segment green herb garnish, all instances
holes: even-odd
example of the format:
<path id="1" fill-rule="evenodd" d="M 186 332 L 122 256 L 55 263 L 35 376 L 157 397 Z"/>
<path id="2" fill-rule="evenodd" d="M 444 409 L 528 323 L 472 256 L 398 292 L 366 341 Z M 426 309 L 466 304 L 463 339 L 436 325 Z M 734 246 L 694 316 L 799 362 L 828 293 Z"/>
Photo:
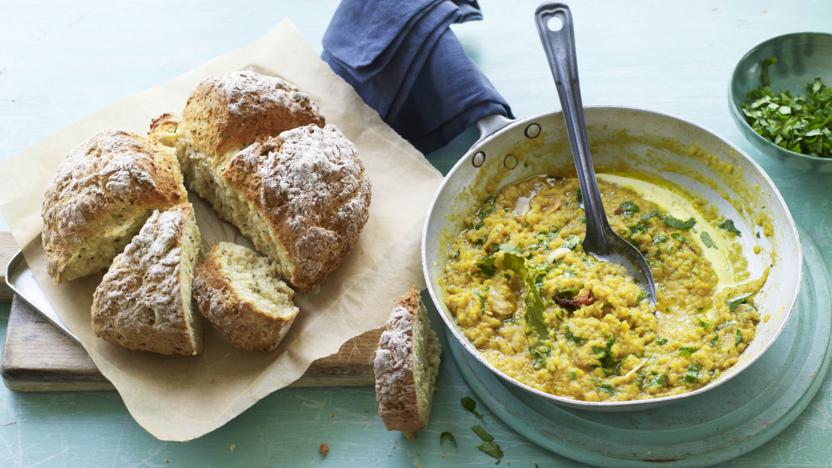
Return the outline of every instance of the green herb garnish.
<path id="1" fill-rule="evenodd" d="M 685 374 L 684 380 L 688 383 L 694 383 L 698 381 L 700 376 L 700 364 L 696 363 L 689 366 Z"/>
<path id="2" fill-rule="evenodd" d="M 797 153 L 820 157 L 832 157 L 832 88 L 827 87 L 819 77 L 806 85 L 806 93 L 794 96 L 788 91 L 776 92 L 769 87 L 768 70 L 771 65 L 776 64 L 776 58 L 772 57 L 763 61 L 761 65 L 761 86 L 749 92 L 741 108 L 747 122 L 756 133 L 778 146 Z"/>
<path id="3" fill-rule="evenodd" d="M 658 244 L 666 242 L 668 239 L 668 237 L 664 235 L 661 234 L 655 235 L 652 240 L 652 244 Z"/>
<path id="4" fill-rule="evenodd" d="M 683 347 L 679 349 L 679 353 L 687 357 L 691 356 L 692 353 L 696 352 L 700 348 L 696 347 Z"/>
<path id="5" fill-rule="evenodd" d="M 440 434 L 440 445 L 443 445 L 446 440 L 454 445 L 455 448 L 458 448 L 458 445 L 455 439 L 455 436 L 450 432 L 445 431 Z"/>
<path id="6" fill-rule="evenodd" d="M 739 345 L 742 342 L 743 338 L 741 333 L 739 329 L 736 329 L 735 332 L 735 345 Z"/>
<path id="7" fill-rule="evenodd" d="M 688 239 L 683 235 L 677 232 L 670 233 L 672 238 L 680 242 L 685 244 L 688 243 Z"/>
<path id="8" fill-rule="evenodd" d="M 495 438 L 489 433 L 481 426 L 476 425 L 471 427 L 471 429 L 482 441 L 487 442 L 492 442 Z"/>
<path id="9" fill-rule="evenodd" d="M 631 217 L 635 213 L 641 211 L 638 205 L 631 201 L 627 200 L 627 201 L 622 202 L 616 211 L 616 213 L 621 215 L 626 218 Z"/>
<path id="10" fill-rule="evenodd" d="M 747 299 L 754 295 L 751 293 L 744 293 L 727 300 L 726 303 L 730 311 L 734 311 L 739 305 L 745 303 Z"/>
<path id="11" fill-rule="evenodd" d="M 670 215 L 666 215 L 664 218 L 664 221 L 669 227 L 682 230 L 689 230 L 696 224 L 696 220 L 694 218 L 690 218 L 687 220 L 681 220 Z"/>
<path id="12" fill-rule="evenodd" d="M 709 248 L 716 248 L 716 244 L 708 233 L 704 231 L 700 233 L 700 237 L 704 245 Z"/>
<path id="13" fill-rule="evenodd" d="M 463 397 L 460 401 L 462 407 L 479 418 L 481 418 L 484 416 L 482 414 L 477 412 L 476 409 L 477 405 L 476 401 L 469 397 Z"/>
<path id="14" fill-rule="evenodd" d="M 503 457 L 503 452 L 498 444 L 492 441 L 493 442 L 485 442 L 477 447 L 478 449 L 485 454 L 497 460 L 498 465 Z"/>
<path id="15" fill-rule="evenodd" d="M 564 334 L 567 340 L 576 344 L 579 345 L 583 344 L 585 341 L 584 339 L 578 336 L 574 335 L 569 327 L 566 327 L 566 330 Z"/>
<path id="16" fill-rule="evenodd" d="M 566 238 L 561 246 L 561 247 L 566 248 L 572 250 L 574 250 L 577 245 L 580 244 L 580 238 L 575 235 L 571 235 Z"/>
<path id="17" fill-rule="evenodd" d="M 657 344 L 662 345 L 666 344 L 668 341 L 668 339 L 666 338 L 659 338 L 656 340 Z"/>
<path id="18" fill-rule="evenodd" d="M 740 237 L 742 233 L 736 227 L 734 223 L 731 219 L 726 218 L 723 222 L 718 225 L 718 227 L 726 231 L 734 234 Z"/>

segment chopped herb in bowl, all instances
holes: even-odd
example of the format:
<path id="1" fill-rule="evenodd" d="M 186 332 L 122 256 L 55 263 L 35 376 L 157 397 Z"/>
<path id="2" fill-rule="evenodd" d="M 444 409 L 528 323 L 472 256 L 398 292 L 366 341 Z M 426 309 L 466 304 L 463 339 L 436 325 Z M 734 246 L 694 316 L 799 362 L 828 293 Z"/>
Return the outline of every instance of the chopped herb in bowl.
<path id="1" fill-rule="evenodd" d="M 822 78 L 816 78 L 806 85 L 806 93 L 793 96 L 788 90 L 782 91 L 771 90 L 768 78 L 768 68 L 777 63 L 776 57 L 772 57 L 763 61 L 761 65 L 761 86 L 749 92 L 742 106 L 742 111 L 747 122 L 755 132 L 779 147 L 801 154 L 832 159 L 832 89 L 822 82 Z"/>

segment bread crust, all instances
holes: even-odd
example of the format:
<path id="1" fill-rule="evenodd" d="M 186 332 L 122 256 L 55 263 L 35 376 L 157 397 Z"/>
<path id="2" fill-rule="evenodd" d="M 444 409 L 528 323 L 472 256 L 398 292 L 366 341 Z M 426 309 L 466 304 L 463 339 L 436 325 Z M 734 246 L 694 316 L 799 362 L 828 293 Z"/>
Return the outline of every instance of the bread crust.
<path id="1" fill-rule="evenodd" d="M 201 82 L 189 98 L 184 109 L 182 122 L 192 139 L 192 143 L 197 150 L 219 157 L 229 151 L 242 149 L 258 139 L 278 134 L 289 129 L 308 124 L 323 126 L 325 122 L 311 98 L 293 85 L 279 78 L 248 71 L 233 71 L 214 76 Z"/>
<path id="2" fill-rule="evenodd" d="M 421 307 L 419 291 L 412 286 L 397 302 L 380 338 L 378 348 L 374 357 L 375 391 L 378 404 L 378 412 L 387 429 L 402 431 L 409 437 L 427 426 L 429 415 L 420 413 L 417 395 L 417 384 L 414 373 L 413 334 Z M 424 340 L 437 340 L 430 330 L 429 335 Z M 426 360 L 430 356 L 423 356 Z"/>
<path id="3" fill-rule="evenodd" d="M 190 281 L 190 276 L 183 277 L 182 267 L 192 272 L 196 262 L 200 241 L 192 206 L 187 202 L 163 212 L 155 211 L 122 253 L 118 255 L 95 291 L 91 310 L 93 330 L 98 337 L 129 349 L 167 354 L 196 355 L 201 348 L 199 315 L 191 313 L 190 284 L 182 284 L 183 280 Z M 189 241 L 193 252 L 186 252 L 186 236 L 193 236 Z"/>
<path id="4" fill-rule="evenodd" d="M 254 305 L 240 297 L 228 278 L 220 261 L 220 257 L 223 253 L 223 245 L 214 245 L 203 262 L 197 267 L 194 283 L 194 298 L 201 314 L 208 319 L 226 340 L 236 347 L 251 351 L 271 351 L 276 349 L 289 330 L 298 313 L 298 308 L 292 305 L 294 310 L 286 317 L 275 317 L 261 310 Z M 292 301 L 293 293 L 287 286 L 284 291 Z"/>
<path id="5" fill-rule="evenodd" d="M 106 130 L 100 132 L 69 153 L 61 163 L 56 174 L 47 186 L 42 207 L 43 232 L 42 241 L 47 257 L 48 274 L 58 283 L 98 271 L 84 271 L 65 274 L 82 246 L 100 237 L 105 230 L 111 227 L 109 219 L 121 213 L 130 212 L 146 218 L 153 209 L 164 209 L 187 199 L 176 157 L 172 152 L 161 149 L 158 144 L 134 133 L 120 130 Z M 128 242 L 134 232 L 127 233 L 113 256 Z M 101 264 L 109 264 L 110 258 Z"/>
<path id="6" fill-rule="evenodd" d="M 275 258 L 274 250 L 263 252 L 290 269 L 287 279 L 297 288 L 303 290 L 311 289 L 337 268 L 358 240 L 360 233 L 368 218 L 371 198 L 371 185 L 354 145 L 333 124 L 320 128 L 313 124 L 283 132 L 279 135 L 251 145 L 238 153 L 223 166 L 221 177 L 259 211 L 291 260 L 291 265 L 285 265 L 285 259 Z"/>

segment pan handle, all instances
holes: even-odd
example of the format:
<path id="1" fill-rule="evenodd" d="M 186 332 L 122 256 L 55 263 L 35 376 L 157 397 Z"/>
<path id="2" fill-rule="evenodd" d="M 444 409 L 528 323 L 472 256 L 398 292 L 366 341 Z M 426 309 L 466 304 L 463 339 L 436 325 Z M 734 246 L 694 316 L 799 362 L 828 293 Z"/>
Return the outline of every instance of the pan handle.
<path id="1" fill-rule="evenodd" d="M 476 125 L 479 132 L 479 136 L 475 144 L 477 144 L 486 138 L 494 134 L 503 128 L 516 121 L 501 114 L 494 114 L 485 117 L 479 120 Z"/>

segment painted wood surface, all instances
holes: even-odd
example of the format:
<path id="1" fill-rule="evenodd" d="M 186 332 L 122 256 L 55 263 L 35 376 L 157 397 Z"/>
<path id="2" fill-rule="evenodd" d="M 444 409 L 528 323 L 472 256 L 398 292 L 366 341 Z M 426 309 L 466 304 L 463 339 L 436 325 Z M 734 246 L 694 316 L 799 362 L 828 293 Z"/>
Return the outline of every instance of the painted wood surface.
<path id="1" fill-rule="evenodd" d="M 3 349 L 2 372 L 4 382 L 11 390 L 29 392 L 64 391 L 114 390 L 112 386 L 100 373 L 83 348 L 60 331 L 19 298 L 15 297 L 11 304 Z M 323 387 L 368 386 L 373 383 L 372 357 L 378 342 L 380 330 L 372 330 L 346 342 L 336 354 L 314 361 L 305 374 L 291 385 L 295 387 Z"/>
<path id="2" fill-rule="evenodd" d="M 479 421 L 459 407 L 459 399 L 470 393 L 451 361 L 443 361 L 430 427 L 413 442 L 386 431 L 375 415 L 374 395 L 370 388 L 288 389 L 270 396 L 221 429 L 189 444 L 156 442 L 134 423 L 113 392 L 26 394 L 0 389 L 0 466 L 64 465 L 72 466 L 227 466 L 231 465 L 338 466 L 493 466 L 493 461 L 476 450 L 477 438 L 468 428 Z M 0 158 L 15 154 L 50 133 L 116 99 L 162 82 L 212 57 L 257 38 L 283 17 L 290 17 L 304 35 L 317 48 L 336 1 L 269 1 L 227 2 L 187 1 L 72 2 L 0 0 L 0 99 Z M 736 129 L 728 114 L 726 91 L 732 67 L 745 51 L 766 38 L 789 32 L 832 29 L 832 3 L 823 0 L 704 2 L 615 1 L 572 1 L 584 101 L 588 105 L 611 104 L 641 107 L 673 114 L 712 129 L 755 157 L 776 181 L 798 222 L 809 231 L 828 258 L 832 258 L 832 200 L 829 196 L 829 176 L 793 172 L 755 151 Z M 521 117 L 557 109 L 557 99 L 531 17 L 538 1 L 481 0 L 486 21 L 454 26 L 466 49 Z M 732 462 L 732 466 L 829 466 L 832 453 L 832 390 L 828 381 L 810 406 L 791 427 L 765 446 Z M 574 466 L 572 462 L 531 445 L 486 412 L 483 424 L 503 446 L 505 466 Z M 429 158 L 440 168 L 447 168 L 473 138 L 470 133 Z M 460 447 L 440 446 L 440 432 L 453 431 Z M 321 442 L 331 446 L 325 459 L 317 451 Z M 0 319 L 7 315 L 7 306 L 0 305 Z"/>

